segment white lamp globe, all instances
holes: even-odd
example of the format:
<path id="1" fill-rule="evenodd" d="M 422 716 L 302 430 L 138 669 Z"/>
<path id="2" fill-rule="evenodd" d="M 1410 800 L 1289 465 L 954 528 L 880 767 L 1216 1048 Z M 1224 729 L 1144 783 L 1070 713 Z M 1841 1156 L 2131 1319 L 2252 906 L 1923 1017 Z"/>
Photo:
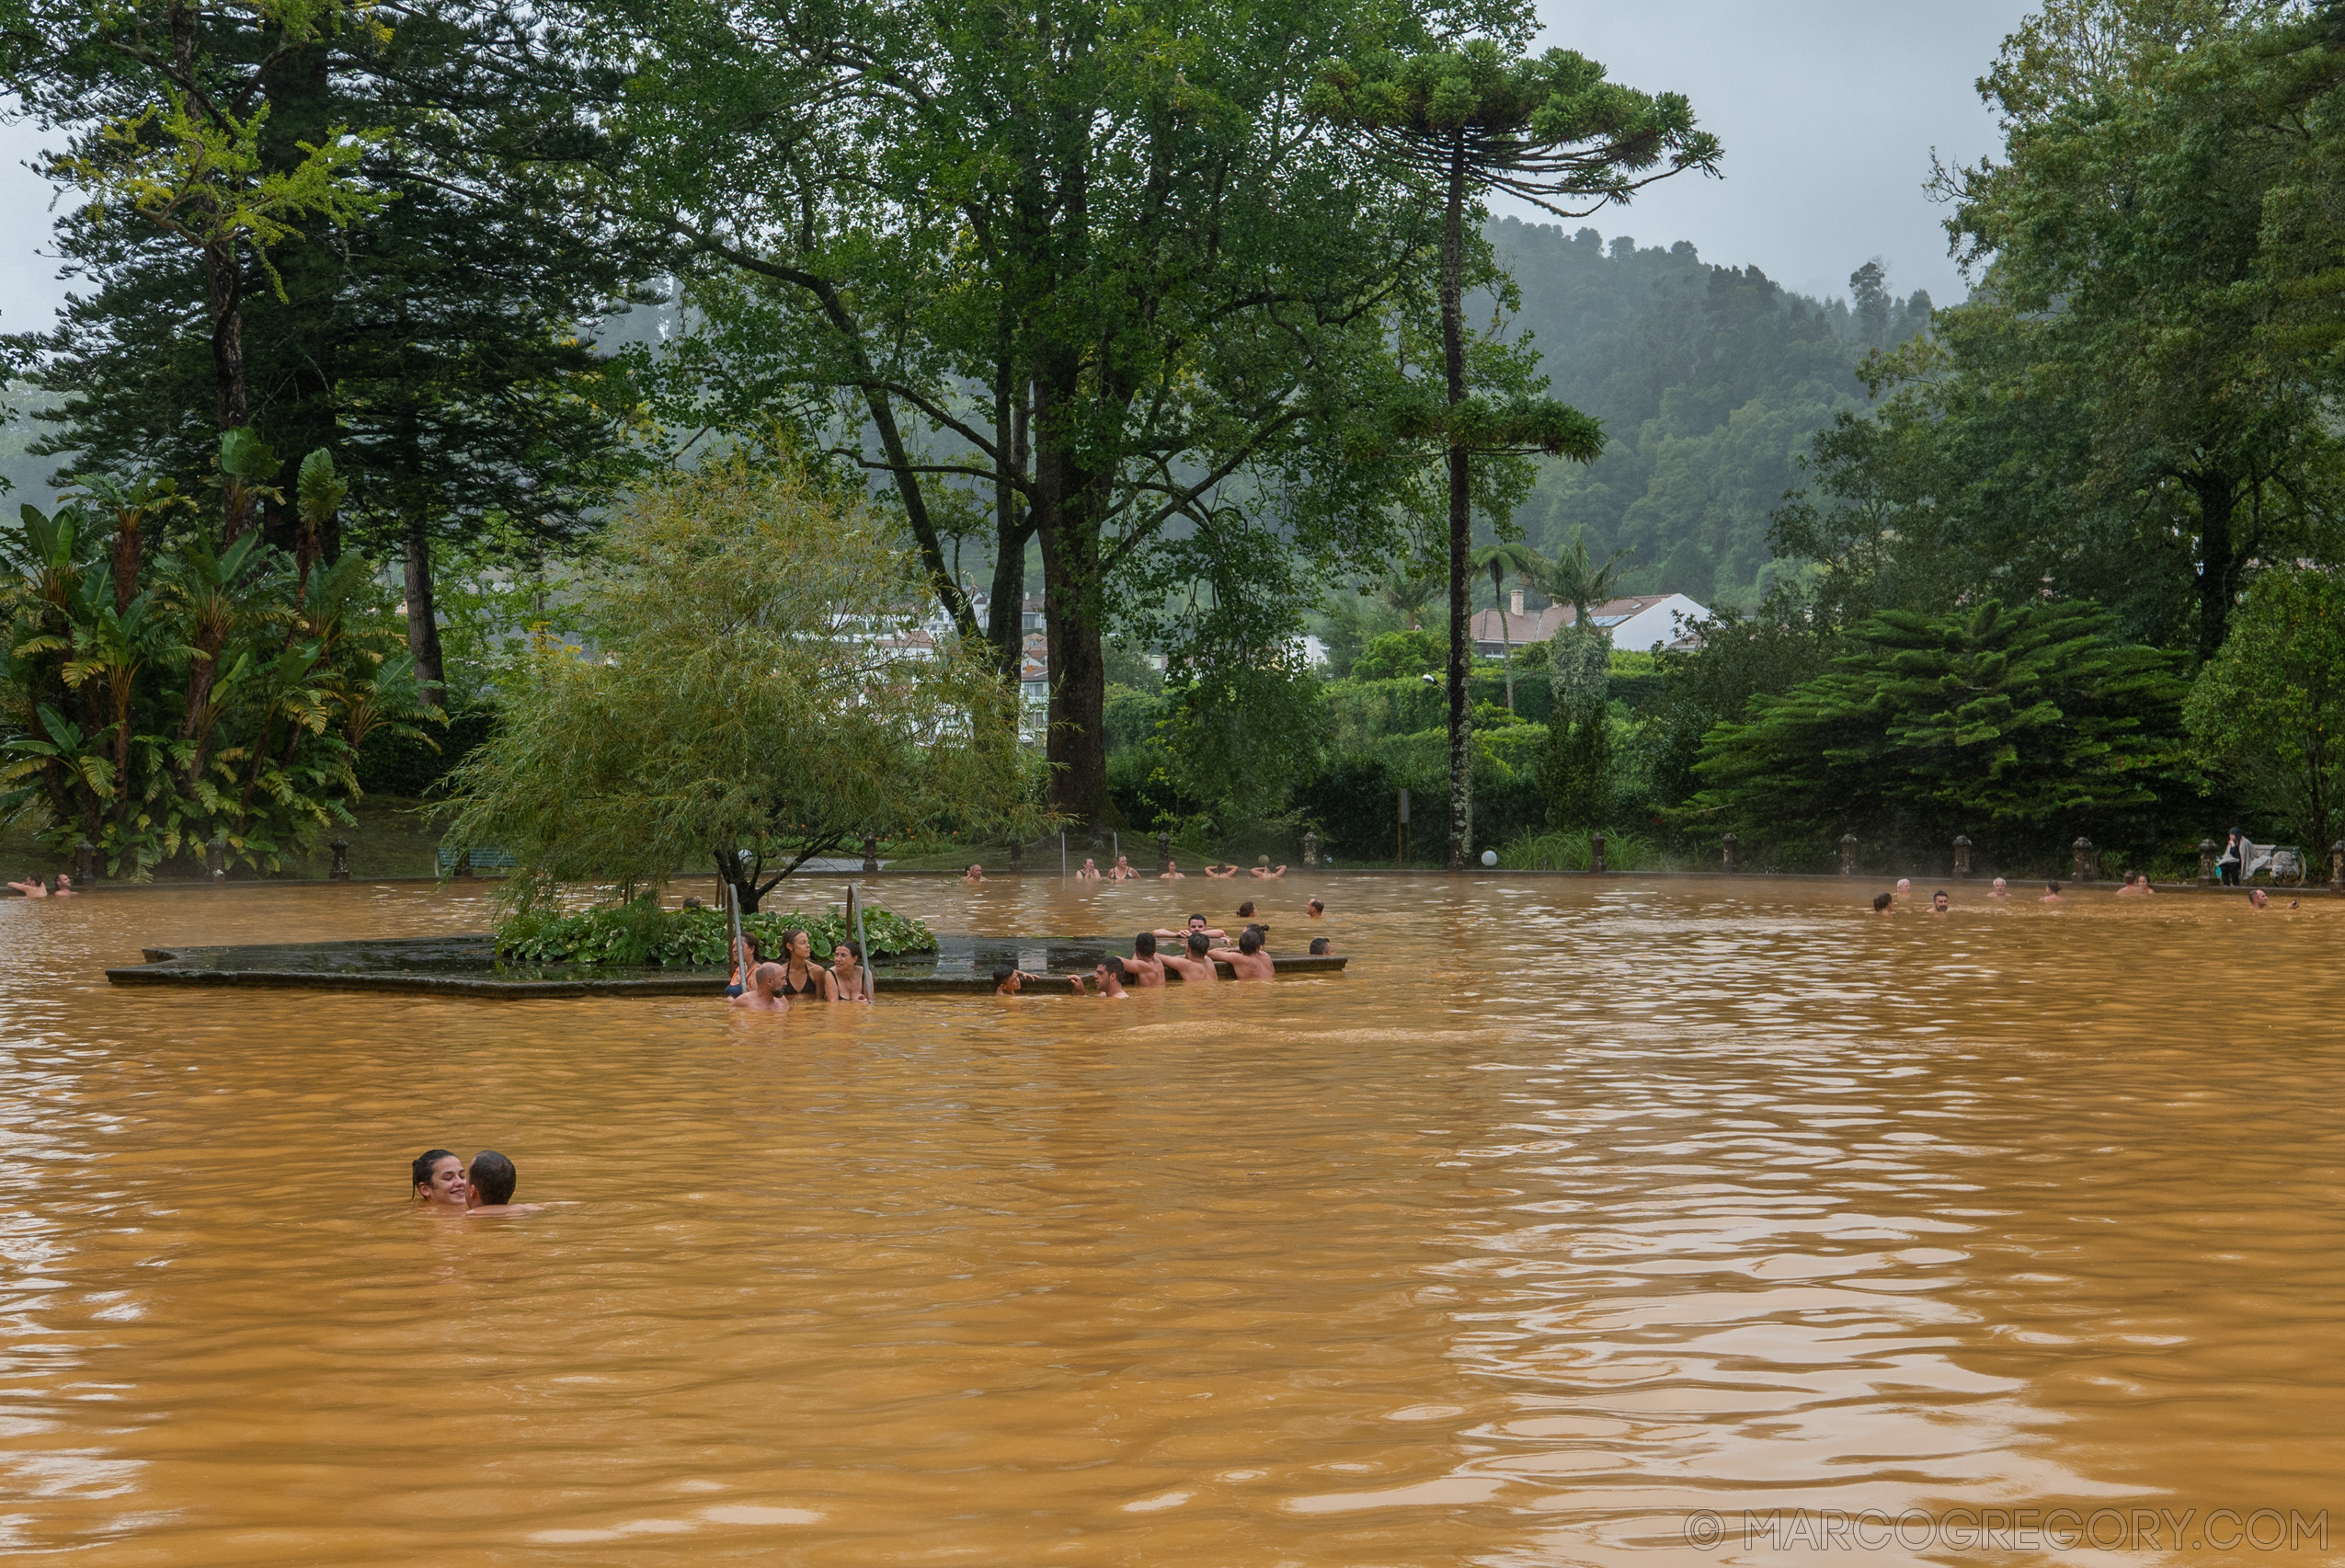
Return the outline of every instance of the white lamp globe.
<path id="1" fill-rule="evenodd" d="M 1481 864 L 1486 867 L 1494 867 L 1498 863 L 1498 855 L 1494 850 L 1485 850 L 1481 856 Z"/>

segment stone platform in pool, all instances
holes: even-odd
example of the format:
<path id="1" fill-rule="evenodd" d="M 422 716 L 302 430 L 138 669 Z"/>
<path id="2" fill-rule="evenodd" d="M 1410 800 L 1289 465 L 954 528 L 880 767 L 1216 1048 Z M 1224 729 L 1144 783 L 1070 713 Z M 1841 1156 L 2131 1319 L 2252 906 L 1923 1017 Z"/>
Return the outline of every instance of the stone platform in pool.
<path id="1" fill-rule="evenodd" d="M 682 995 L 722 996 L 726 977 L 724 970 L 500 963 L 487 933 L 450 936 L 257 945 L 149 948 L 144 964 L 106 970 L 115 985 L 223 986 L 383 991 L 513 999 L 539 997 Z M 1057 976 L 1056 984 L 1030 982 L 1025 994 L 1073 994 L 1063 977 L 1092 968 L 1104 956 L 1128 953 L 1128 944 L 1088 937 L 989 938 L 942 937 L 937 954 L 883 958 L 873 965 L 875 996 L 990 992 L 994 967 L 1009 964 L 1035 975 Z M 1347 962 L 1344 956 L 1273 956 L 1279 977 L 1340 974 Z"/>

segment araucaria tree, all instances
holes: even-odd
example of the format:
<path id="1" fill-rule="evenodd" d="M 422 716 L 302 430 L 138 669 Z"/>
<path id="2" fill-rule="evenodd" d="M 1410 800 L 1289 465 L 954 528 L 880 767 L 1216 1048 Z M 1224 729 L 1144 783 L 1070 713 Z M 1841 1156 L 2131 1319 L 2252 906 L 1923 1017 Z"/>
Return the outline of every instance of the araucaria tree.
<path id="1" fill-rule="evenodd" d="M 1017 743 L 1014 696 L 968 648 L 915 637 L 928 585 L 916 553 L 898 546 L 892 525 L 788 462 L 761 465 L 733 454 L 646 491 L 610 527 L 600 568 L 583 584 L 592 651 L 550 642 L 509 694 L 500 729 L 453 774 L 452 841 L 506 847 L 520 867 L 508 892 L 527 904 L 578 881 L 617 881 L 625 891 L 657 885 L 681 869 L 712 868 L 751 911 L 777 880 L 810 859 L 864 838 L 979 827 L 1029 828 L 1035 780 Z"/>
<path id="2" fill-rule="evenodd" d="M 1378 51 L 1327 71 L 1308 102 L 1315 111 L 1364 132 L 1381 150 L 1442 184 L 1445 198 L 1439 280 L 1446 404 L 1425 425 L 1447 446 L 1449 575 L 1448 729 L 1451 791 L 1448 865 L 1463 867 L 1470 845 L 1470 627 L 1471 459 L 1475 452 L 1538 451 L 1592 463 L 1602 452 L 1602 433 L 1593 419 L 1554 400 L 1527 398 L 1494 406 L 1469 397 L 1462 302 L 1466 214 L 1488 191 L 1504 192 L 1561 216 L 1584 216 L 1656 180 L 1693 169 L 1714 173 L 1722 149 L 1715 136 L 1696 129 L 1690 105 L 1680 94 L 1650 95 L 1606 80 L 1603 66 L 1568 50 L 1523 60 L 1494 40 L 1476 40 L 1460 48 L 1412 54 Z"/>

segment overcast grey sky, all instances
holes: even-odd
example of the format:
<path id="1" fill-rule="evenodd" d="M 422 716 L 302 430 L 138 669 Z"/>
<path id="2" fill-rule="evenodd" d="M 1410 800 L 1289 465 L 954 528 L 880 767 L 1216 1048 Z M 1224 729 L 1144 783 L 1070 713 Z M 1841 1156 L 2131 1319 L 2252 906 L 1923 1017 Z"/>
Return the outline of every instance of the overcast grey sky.
<path id="1" fill-rule="evenodd" d="M 1939 223 L 1942 214 L 1921 192 L 1933 146 L 1950 161 L 1973 161 L 1997 147 L 1993 120 L 1972 86 L 2029 7 L 2024 0 L 1542 0 L 1546 44 L 1575 48 L 1607 64 L 1615 79 L 1643 89 L 1683 91 L 1726 147 L 1724 180 L 1676 179 L 1645 192 L 1630 207 L 1584 221 L 1608 235 L 1628 232 L 1644 245 L 1690 239 L 1711 262 L 1758 266 L 1776 280 L 1813 294 L 1845 293 L 1847 275 L 1871 256 L 1882 257 L 1898 294 L 1924 287 L 1942 304 L 1964 292 Z M 25 167 L 42 138 L 20 123 L 0 130 L 0 332 L 46 326 L 64 292 L 46 249 L 51 190 Z"/>

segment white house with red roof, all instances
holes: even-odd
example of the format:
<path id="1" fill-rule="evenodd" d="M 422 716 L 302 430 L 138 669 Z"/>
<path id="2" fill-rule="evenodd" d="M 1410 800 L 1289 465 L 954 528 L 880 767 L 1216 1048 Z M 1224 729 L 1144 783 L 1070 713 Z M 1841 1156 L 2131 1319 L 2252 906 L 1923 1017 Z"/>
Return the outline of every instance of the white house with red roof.
<path id="1" fill-rule="evenodd" d="M 1590 621 L 1612 634 L 1612 646 L 1618 650 L 1643 652 L 1655 648 L 1680 649 L 1700 646 L 1699 627 L 1712 617 L 1708 609 L 1683 593 L 1617 597 L 1591 607 Z M 1501 657 L 1508 646 L 1518 647 L 1548 641 L 1575 619 L 1570 604 L 1555 603 L 1533 613 L 1524 611 L 1524 591 L 1516 589 L 1506 612 L 1493 608 L 1473 614 L 1470 626 L 1478 656 Z"/>

